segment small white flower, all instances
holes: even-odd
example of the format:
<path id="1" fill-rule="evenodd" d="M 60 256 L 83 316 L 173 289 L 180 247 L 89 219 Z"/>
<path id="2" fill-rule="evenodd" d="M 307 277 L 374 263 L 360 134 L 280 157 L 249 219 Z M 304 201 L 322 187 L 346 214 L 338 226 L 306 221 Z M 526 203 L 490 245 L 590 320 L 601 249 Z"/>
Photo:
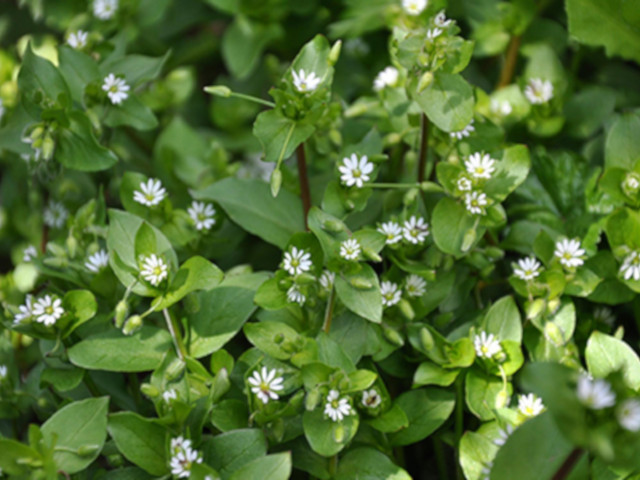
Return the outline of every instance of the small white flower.
<path id="1" fill-rule="evenodd" d="M 311 256 L 305 249 L 299 249 L 294 246 L 290 251 L 284 253 L 283 264 L 283 268 L 291 275 L 298 275 L 302 273 L 307 272 L 311 269 L 312 265 Z"/>
<path id="2" fill-rule="evenodd" d="M 396 283 L 388 281 L 383 281 L 380 286 L 380 290 L 382 297 L 382 305 L 387 308 L 396 304 L 400 301 L 401 297 L 401 291 Z"/>
<path id="3" fill-rule="evenodd" d="M 603 323 L 611 327 L 613 326 L 615 321 L 615 317 L 611 309 L 607 307 L 600 306 L 595 309 L 593 314 L 594 319 Z"/>
<path id="4" fill-rule="evenodd" d="M 151 207 L 159 204 L 167 195 L 166 191 L 159 179 L 148 179 L 146 183 L 141 181 L 140 186 L 141 191 L 134 191 L 133 200 L 141 204 Z"/>
<path id="5" fill-rule="evenodd" d="M 534 394 L 530 393 L 526 395 L 520 395 L 518 398 L 518 409 L 524 416 L 531 417 L 535 416 L 539 414 L 543 411 L 545 407 L 541 399 Z"/>
<path id="6" fill-rule="evenodd" d="M 405 221 L 403 227 L 403 235 L 405 240 L 413 244 L 420 244 L 424 242 L 429 233 L 429 224 L 421 217 L 411 216 L 409 220 Z"/>
<path id="7" fill-rule="evenodd" d="M 193 464 L 196 463 L 202 463 L 202 457 L 197 450 L 188 447 L 179 451 L 171 458 L 170 463 L 171 473 L 178 478 L 189 478 Z"/>
<path id="8" fill-rule="evenodd" d="M 514 428 L 511 424 L 507 424 L 505 428 L 506 429 L 499 429 L 498 433 L 499 437 L 492 442 L 496 445 L 500 446 L 504 445 L 509 437 L 513 432 Z"/>
<path id="9" fill-rule="evenodd" d="M 176 454 L 180 451 L 191 448 L 191 440 L 185 439 L 181 436 L 171 439 L 170 448 L 172 455 Z"/>
<path id="10" fill-rule="evenodd" d="M 42 148 L 38 148 L 33 145 L 34 141 L 31 137 L 25 137 L 21 139 L 22 143 L 29 144 L 33 152 L 32 154 L 21 154 L 21 158 L 27 163 L 33 159 L 34 162 L 39 162 L 42 158 Z M 46 158 L 47 161 L 50 158 Z"/>
<path id="11" fill-rule="evenodd" d="M 327 397 L 324 412 L 327 415 L 335 422 L 342 421 L 345 416 L 352 414 L 352 408 L 347 397 L 340 398 L 339 391 L 331 389 Z"/>
<path id="12" fill-rule="evenodd" d="M 411 297 L 421 297 L 425 294 L 426 290 L 426 281 L 421 277 L 415 274 L 411 274 L 406 278 L 405 283 L 405 290 L 407 294 Z"/>
<path id="13" fill-rule="evenodd" d="M 349 260 L 357 260 L 360 254 L 361 247 L 357 239 L 353 238 L 343 241 L 340 247 L 340 254 L 344 259 Z"/>
<path id="14" fill-rule="evenodd" d="M 556 243 L 556 248 L 554 255 L 559 258 L 561 264 L 567 267 L 580 267 L 584 262 L 581 257 L 585 254 L 585 250 L 581 248 L 580 241 L 574 239 L 570 240 L 565 238 Z"/>
<path id="15" fill-rule="evenodd" d="M 248 378 L 248 381 L 251 386 L 251 390 L 265 405 L 271 400 L 279 400 L 279 395 L 275 392 L 283 390 L 283 377 L 276 377 L 276 369 L 268 370 L 264 365 L 259 373 L 256 369 L 253 373 L 252 376 Z"/>
<path id="16" fill-rule="evenodd" d="M 427 40 L 431 42 L 433 42 L 437 37 L 441 35 L 443 31 L 441 29 L 436 27 L 437 28 L 429 29 L 427 32 Z"/>
<path id="17" fill-rule="evenodd" d="M 502 351 L 502 348 L 497 338 L 492 334 L 487 335 L 483 330 L 479 335 L 474 335 L 474 346 L 478 357 L 482 357 L 490 359 Z"/>
<path id="18" fill-rule="evenodd" d="M 500 101 L 496 99 L 492 99 L 490 108 L 492 112 L 497 115 L 504 116 L 509 116 L 512 112 L 512 108 L 511 104 L 507 101 Z"/>
<path id="19" fill-rule="evenodd" d="M 624 180 L 621 186 L 624 191 L 628 194 L 633 194 L 637 193 L 640 188 L 640 177 L 636 172 L 631 172 L 626 175 Z"/>
<path id="20" fill-rule="evenodd" d="M 32 245 L 23 250 L 23 262 L 27 263 L 32 261 L 32 260 L 38 256 L 38 253 L 36 247 Z"/>
<path id="21" fill-rule="evenodd" d="M 465 162 L 465 167 L 468 173 L 473 177 L 479 179 L 490 179 L 492 174 L 495 170 L 495 160 L 493 159 L 487 154 L 473 153 Z"/>
<path id="22" fill-rule="evenodd" d="M 448 27 L 452 22 L 452 20 L 448 19 L 447 18 L 444 10 L 441 10 L 434 18 L 434 22 L 437 27 L 444 28 Z"/>
<path id="23" fill-rule="evenodd" d="M 450 132 L 450 137 L 452 138 L 456 138 L 457 140 L 461 140 L 464 138 L 468 137 L 472 134 L 471 133 L 475 131 L 475 127 L 473 125 L 474 121 L 473 118 L 467 126 L 466 126 L 461 130 L 460 131 Z"/>
<path id="24" fill-rule="evenodd" d="M 288 289 L 287 294 L 287 300 L 293 303 L 297 303 L 301 306 L 306 302 L 306 296 L 298 290 L 297 286 L 293 285 Z"/>
<path id="25" fill-rule="evenodd" d="M 112 104 L 118 105 L 128 98 L 129 94 L 127 93 L 130 89 L 130 86 L 126 83 L 124 79 L 115 77 L 114 73 L 109 73 L 105 79 L 101 89 L 106 92 Z"/>
<path id="26" fill-rule="evenodd" d="M 292 74 L 295 88 L 300 92 L 305 93 L 310 92 L 316 89 L 321 82 L 321 79 L 313 72 L 305 73 L 304 69 L 301 69 L 297 72 L 292 70 Z"/>
<path id="27" fill-rule="evenodd" d="M 472 214 L 477 214 L 479 215 L 484 214 L 483 206 L 484 207 L 488 204 L 486 194 L 481 192 L 473 191 L 465 194 L 465 203 L 467 211 Z"/>
<path id="28" fill-rule="evenodd" d="M 517 264 L 518 266 L 514 270 L 514 274 L 519 278 L 523 280 L 532 280 L 538 276 L 540 272 L 539 270 L 542 265 L 533 257 L 529 257 L 518 260 Z"/>
<path id="29" fill-rule="evenodd" d="M 150 283 L 154 286 L 158 286 L 164 279 L 168 277 L 168 267 L 162 258 L 152 253 L 150 256 L 143 258 L 142 265 L 140 272 L 142 278 Z"/>
<path id="30" fill-rule="evenodd" d="M 326 290 L 331 290 L 333 287 L 335 280 L 335 273 L 331 272 L 327 270 L 324 270 L 319 279 L 319 282 L 322 287 Z"/>
<path id="31" fill-rule="evenodd" d="M 616 415 L 619 422 L 622 427 L 629 431 L 636 432 L 640 430 L 640 401 L 637 399 L 627 399 L 619 405 L 616 411 Z"/>
<path id="32" fill-rule="evenodd" d="M 358 188 L 362 188 L 365 182 L 370 181 L 370 175 L 373 171 L 374 167 L 365 154 L 359 160 L 355 153 L 348 157 L 343 158 L 343 164 L 338 166 L 338 168 L 341 173 L 341 182 L 350 187 L 355 185 Z"/>
<path id="33" fill-rule="evenodd" d="M 471 180 L 466 177 L 460 177 L 457 182 L 457 186 L 458 190 L 463 192 L 470 191 L 471 191 L 472 187 L 472 183 Z"/>
<path id="34" fill-rule="evenodd" d="M 177 393 L 175 389 L 170 389 L 168 390 L 167 390 L 162 393 L 162 397 L 165 403 L 169 404 L 172 400 L 176 400 L 177 398 Z"/>
<path id="35" fill-rule="evenodd" d="M 50 201 L 49 205 L 45 209 L 43 213 L 43 220 L 45 224 L 49 227 L 58 229 L 63 227 L 68 216 L 68 211 L 61 202 L 54 201 Z"/>
<path id="36" fill-rule="evenodd" d="M 49 295 L 46 295 L 34 303 L 32 313 L 38 323 L 42 323 L 46 326 L 54 325 L 59 318 L 64 314 L 64 310 L 62 307 L 62 301 L 58 298 L 54 298 Z"/>
<path id="37" fill-rule="evenodd" d="M 8 373 L 8 369 L 6 365 L 0 365 L 0 379 L 5 379 Z"/>
<path id="38" fill-rule="evenodd" d="M 362 404 L 364 407 L 373 409 L 378 407 L 382 403 L 382 399 L 380 395 L 376 389 L 372 388 L 373 389 L 363 391 L 362 398 Z"/>
<path id="39" fill-rule="evenodd" d="M 598 410 L 613 406 L 616 398 L 615 393 L 612 392 L 610 384 L 606 381 L 602 379 L 591 380 L 587 375 L 581 375 L 578 380 L 577 387 L 577 397 L 587 407 L 594 410 Z"/>
<path id="40" fill-rule="evenodd" d="M 107 266 L 109 262 L 109 256 L 106 250 L 102 249 L 89 256 L 87 262 L 85 263 L 85 267 L 92 272 L 96 273 Z"/>
<path id="41" fill-rule="evenodd" d="M 79 29 L 78 31 L 70 33 L 67 40 L 68 45 L 75 49 L 80 49 L 84 48 L 87 44 L 88 40 L 88 32 L 83 31 Z"/>
<path id="42" fill-rule="evenodd" d="M 427 6 L 428 0 L 402 0 L 402 4 L 403 8 L 408 15 L 416 16 L 423 12 Z"/>
<path id="43" fill-rule="evenodd" d="M 116 12 L 118 8 L 118 0 L 94 0 L 93 5 L 93 10 L 94 16 L 102 20 L 107 20 L 113 17 Z"/>
<path id="44" fill-rule="evenodd" d="M 633 251 L 626 256 L 620 269 L 620 273 L 626 281 L 633 277 L 633 280 L 638 281 L 640 280 L 640 252 L 636 251 Z"/>
<path id="45" fill-rule="evenodd" d="M 553 98 L 553 86 L 551 82 L 537 78 L 529 79 L 529 82 L 525 88 L 524 93 L 529 102 L 533 104 L 542 104 L 546 103 Z"/>
<path id="46" fill-rule="evenodd" d="M 383 223 L 378 227 L 377 231 L 385 236 L 385 242 L 388 246 L 396 243 L 402 240 L 402 230 L 401 226 L 397 223 L 392 221 L 388 221 L 390 222 Z"/>
<path id="47" fill-rule="evenodd" d="M 398 81 L 399 73 L 397 69 L 391 66 L 386 67 L 386 68 L 379 72 L 374 81 L 373 89 L 376 91 L 380 91 L 387 87 L 395 87 Z"/>
<path id="48" fill-rule="evenodd" d="M 215 218 L 216 210 L 211 204 L 206 204 L 202 202 L 193 201 L 191 205 L 187 210 L 190 217 L 195 224 L 197 230 L 209 230 L 216 222 Z"/>
<path id="49" fill-rule="evenodd" d="M 19 307 L 19 313 L 15 315 L 13 321 L 14 325 L 21 323 L 24 319 L 29 319 L 33 316 L 32 297 L 31 295 L 27 295 L 25 299 L 25 304 L 20 306 Z"/>

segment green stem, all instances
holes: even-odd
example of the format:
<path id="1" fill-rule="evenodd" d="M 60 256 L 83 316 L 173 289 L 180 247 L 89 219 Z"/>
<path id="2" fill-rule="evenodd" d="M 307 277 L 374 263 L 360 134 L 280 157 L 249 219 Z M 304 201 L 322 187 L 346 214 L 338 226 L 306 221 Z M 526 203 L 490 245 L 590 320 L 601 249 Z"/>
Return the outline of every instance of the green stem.
<path id="1" fill-rule="evenodd" d="M 429 120 L 424 113 L 421 116 L 421 134 L 419 155 L 418 162 L 418 169 L 417 178 L 419 183 L 423 182 L 425 178 L 425 171 L 428 152 L 429 123 Z"/>
<path id="2" fill-rule="evenodd" d="M 440 439 L 433 435 L 432 439 L 433 443 L 433 447 L 436 459 L 436 466 L 438 473 L 438 478 L 441 480 L 448 480 L 449 478 L 447 464 L 444 457 L 444 451 L 442 443 Z"/>
<path id="3" fill-rule="evenodd" d="M 392 189 L 394 188 L 401 189 L 420 188 L 421 184 L 419 183 L 371 183 L 366 185 L 371 188 L 385 188 Z"/>
<path id="4" fill-rule="evenodd" d="M 325 315 L 323 325 L 323 331 L 328 334 L 329 334 L 331 326 L 332 320 L 333 311 L 335 300 L 335 289 L 332 287 L 325 311 Z"/>
<path id="5" fill-rule="evenodd" d="M 456 465 L 456 478 L 461 479 L 463 478 L 459 460 L 459 451 L 461 438 L 463 433 L 464 395 L 464 378 L 461 374 L 456 381 L 456 383 L 455 423 L 454 427 L 455 435 Z"/>
<path id="6" fill-rule="evenodd" d="M 180 333 L 180 329 L 178 324 L 176 320 L 170 315 L 169 311 L 165 307 L 162 311 L 167 324 L 168 329 L 173 339 L 178 355 L 181 360 L 184 360 L 188 355 Z"/>
<path id="7" fill-rule="evenodd" d="M 257 97 L 245 94 L 240 93 L 232 92 L 230 96 L 250 101 L 266 106 L 273 108 L 275 108 L 276 104 L 267 100 L 262 99 Z"/>
<path id="8" fill-rule="evenodd" d="M 329 461 L 329 473 L 332 479 L 333 478 L 334 478 L 337 473 L 338 467 L 338 455 L 337 454 L 333 456 L 332 456 Z"/>
<path id="9" fill-rule="evenodd" d="M 505 60 L 496 89 L 502 88 L 510 84 L 514 74 L 518 56 L 518 52 L 521 41 L 521 36 L 517 35 L 512 37 L 508 46 Z"/>
<path id="10" fill-rule="evenodd" d="M 138 377 L 136 373 L 130 372 L 128 375 L 130 386 L 134 401 L 138 409 L 141 410 L 143 403 L 142 398 L 140 394 L 140 385 Z"/>
<path id="11" fill-rule="evenodd" d="M 299 178 L 301 200 L 302 202 L 305 227 L 308 231 L 308 215 L 311 205 L 310 189 L 306 164 L 306 155 L 303 141 L 297 148 L 297 162 Z"/>
<path id="12" fill-rule="evenodd" d="M 568 456 L 561 466 L 556 472 L 552 478 L 552 480 L 563 480 L 567 478 L 585 451 L 579 448 L 575 448 Z"/>

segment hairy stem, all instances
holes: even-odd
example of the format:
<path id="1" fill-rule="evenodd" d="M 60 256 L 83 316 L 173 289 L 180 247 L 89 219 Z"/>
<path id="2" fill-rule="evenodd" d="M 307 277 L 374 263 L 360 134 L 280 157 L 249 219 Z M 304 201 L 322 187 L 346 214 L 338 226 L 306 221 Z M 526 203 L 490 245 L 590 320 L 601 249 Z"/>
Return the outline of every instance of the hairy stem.
<path id="1" fill-rule="evenodd" d="M 311 203 L 310 190 L 306 164 L 306 156 L 303 142 L 297 148 L 297 162 L 300 188 L 305 227 L 308 231 L 308 214 L 311 207 Z"/>
<path id="2" fill-rule="evenodd" d="M 178 355 L 181 360 L 184 360 L 187 355 L 186 349 L 182 339 L 179 326 L 176 320 L 170 315 L 169 311 L 166 308 L 162 310 L 169 331 L 173 339 Z"/>
<path id="3" fill-rule="evenodd" d="M 517 61 L 519 48 L 521 41 L 521 36 L 515 34 L 511 39 L 507 49 L 505 62 L 501 71 L 498 83 L 495 89 L 499 89 L 510 84 L 513 78 Z"/>
<path id="4" fill-rule="evenodd" d="M 556 472 L 552 478 L 552 480 L 563 480 L 567 478 L 584 452 L 585 451 L 579 448 L 575 448 L 568 456 L 566 459 Z"/>
<path id="5" fill-rule="evenodd" d="M 330 294 L 326 307 L 324 320 L 322 329 L 325 333 L 329 334 L 331 326 L 334 306 L 335 300 L 335 290 L 336 289 L 332 288 Z"/>
<path id="6" fill-rule="evenodd" d="M 425 178 L 425 172 L 428 153 L 429 120 L 424 113 L 421 116 L 421 125 L 420 146 L 418 162 L 418 170 L 417 177 L 419 183 L 423 182 Z"/>

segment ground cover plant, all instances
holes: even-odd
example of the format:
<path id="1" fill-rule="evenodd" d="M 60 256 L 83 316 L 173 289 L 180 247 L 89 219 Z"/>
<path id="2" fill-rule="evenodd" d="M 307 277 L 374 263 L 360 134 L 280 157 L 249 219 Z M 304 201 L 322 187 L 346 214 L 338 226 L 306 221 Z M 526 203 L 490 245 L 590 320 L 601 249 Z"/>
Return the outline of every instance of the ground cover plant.
<path id="1" fill-rule="evenodd" d="M 636 0 L 308 0 L 20 0 L 0 3 L 0 248 L 2 317 L 0 331 L 0 466 L 3 477 L 22 479 L 161 479 L 230 480 L 579 479 L 618 480 L 640 478 L 640 360 L 637 355 L 640 300 L 640 6 Z"/>

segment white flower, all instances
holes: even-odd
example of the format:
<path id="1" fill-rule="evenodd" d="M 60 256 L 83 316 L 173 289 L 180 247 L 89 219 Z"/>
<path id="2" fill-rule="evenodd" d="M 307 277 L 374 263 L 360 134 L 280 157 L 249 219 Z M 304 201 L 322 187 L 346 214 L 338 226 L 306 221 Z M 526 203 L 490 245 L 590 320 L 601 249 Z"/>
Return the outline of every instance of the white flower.
<path id="1" fill-rule="evenodd" d="M 185 439 L 181 436 L 171 439 L 170 448 L 172 456 L 176 454 L 180 451 L 191 448 L 191 440 Z"/>
<path id="2" fill-rule="evenodd" d="M 421 297 L 425 294 L 426 290 L 426 281 L 421 277 L 415 274 L 411 274 L 406 278 L 405 283 L 405 290 L 407 294 L 411 297 Z"/>
<path id="3" fill-rule="evenodd" d="M 499 429 L 498 433 L 499 437 L 492 442 L 496 445 L 500 446 L 504 445 L 509 437 L 513 432 L 514 428 L 511 424 L 507 424 L 505 428 L 506 429 Z"/>
<path id="4" fill-rule="evenodd" d="M 62 301 L 58 298 L 54 298 L 49 295 L 46 295 L 34 303 L 32 313 L 38 323 L 43 323 L 47 326 L 54 325 L 59 318 L 64 314 L 64 310 L 62 307 Z"/>
<path id="5" fill-rule="evenodd" d="M 327 397 L 324 412 L 324 413 L 330 417 L 332 421 L 336 422 L 341 421 L 346 416 L 350 415 L 352 412 L 352 408 L 347 397 L 340 398 L 339 391 L 331 389 Z"/>
<path id="6" fill-rule="evenodd" d="M 361 247 L 357 239 L 353 238 L 343 241 L 340 247 L 340 254 L 344 259 L 349 260 L 355 260 L 360 256 Z"/>
<path id="7" fill-rule="evenodd" d="M 433 42 L 436 38 L 442 34 L 442 30 L 441 29 L 436 27 L 436 28 L 428 30 L 426 36 L 427 34 L 427 37 L 428 41 Z"/>
<path id="8" fill-rule="evenodd" d="M 177 393 L 175 389 L 170 389 L 168 390 L 167 390 L 162 393 L 162 397 L 165 403 L 169 404 L 172 400 L 176 400 L 177 398 Z"/>
<path id="9" fill-rule="evenodd" d="M 624 180 L 621 186 L 624 191 L 628 194 L 635 194 L 640 188 L 640 177 L 636 172 L 631 172 L 626 175 Z"/>
<path id="10" fill-rule="evenodd" d="M 46 225 L 51 228 L 59 228 L 63 227 L 68 216 L 68 212 L 62 203 L 55 201 L 50 201 L 49 205 L 45 209 L 43 213 L 43 220 Z"/>
<path id="11" fill-rule="evenodd" d="M 23 250 L 23 262 L 27 263 L 32 261 L 32 260 L 38 256 L 38 253 L 36 247 L 32 245 Z"/>
<path id="12" fill-rule="evenodd" d="M 113 17 L 116 12 L 118 8 L 118 0 L 94 0 L 93 5 L 93 10 L 94 16 L 102 20 L 107 20 Z"/>
<path id="13" fill-rule="evenodd" d="M 300 92 L 304 93 L 314 91 L 322 81 L 314 72 L 305 73 L 304 69 L 301 69 L 297 72 L 292 70 L 292 74 L 295 88 Z"/>
<path id="14" fill-rule="evenodd" d="M 537 78 L 529 79 L 529 84 L 525 87 L 524 94 L 531 104 L 544 104 L 553 98 L 553 86 L 551 82 Z"/>
<path id="15" fill-rule="evenodd" d="M 191 469 L 194 463 L 202 463 L 202 457 L 197 450 L 187 447 L 180 450 L 171 458 L 170 463 L 171 473 L 178 478 L 186 478 L 190 477 Z"/>
<path id="16" fill-rule="evenodd" d="M 379 72 L 375 79 L 373 89 L 378 92 L 386 87 L 392 87 L 396 86 L 398 80 L 399 74 L 398 70 L 391 66 L 386 67 L 386 68 Z"/>
<path id="17" fill-rule="evenodd" d="M 475 131 L 475 127 L 473 126 L 474 120 L 472 119 L 469 124 L 462 129 L 463 130 L 452 132 L 450 132 L 450 137 L 452 138 L 456 138 L 457 140 L 461 140 L 466 137 L 470 137 L 471 133 Z"/>
<path id="18" fill-rule="evenodd" d="M 533 257 L 529 257 L 521 259 L 517 262 L 518 267 L 514 269 L 514 274 L 519 278 L 523 280 L 531 280 L 535 278 L 539 275 L 540 271 L 541 264 Z"/>
<path id="19" fill-rule="evenodd" d="M 290 252 L 284 252 L 283 267 L 290 275 L 298 275 L 308 271 L 312 268 L 311 254 L 302 249 L 299 249 L 294 246 Z"/>
<path id="20" fill-rule="evenodd" d="M 474 335 L 474 346 L 478 357 L 482 357 L 490 359 L 502 351 L 502 348 L 497 338 L 492 334 L 487 335 L 483 330 L 479 335 Z"/>
<path id="21" fill-rule="evenodd" d="M 216 210 L 211 204 L 206 204 L 202 202 L 193 201 L 191 205 L 187 210 L 188 213 L 195 225 L 197 230 L 209 230 L 216 222 L 215 218 Z"/>
<path id="22" fill-rule="evenodd" d="M 19 313 L 14 316 L 14 322 L 13 320 L 14 325 L 22 322 L 23 320 L 31 318 L 33 314 L 32 299 L 32 295 L 27 295 L 25 299 L 25 304 L 20 306 L 19 307 Z"/>
<path id="23" fill-rule="evenodd" d="M 545 408 L 542 400 L 533 393 L 530 393 L 526 395 L 520 395 L 518 398 L 518 409 L 524 416 L 531 417 L 535 416 L 542 412 Z"/>
<path id="24" fill-rule="evenodd" d="M 509 116 L 512 112 L 512 108 L 511 104 L 507 101 L 500 101 L 496 99 L 492 99 L 490 108 L 493 113 L 502 116 Z"/>
<path id="25" fill-rule="evenodd" d="M 335 278 L 335 273 L 331 272 L 327 270 L 324 270 L 319 279 L 319 282 L 322 287 L 326 290 L 331 290 L 334 284 Z"/>
<path id="26" fill-rule="evenodd" d="M 487 154 L 473 153 L 465 162 L 465 167 L 468 173 L 473 177 L 479 179 L 490 179 L 492 174 L 495 170 L 495 160 L 493 159 Z"/>
<path id="27" fill-rule="evenodd" d="M 413 244 L 420 244 L 424 242 L 429 233 L 429 224 L 421 217 L 411 216 L 409 220 L 405 221 L 403 227 L 403 235 L 405 240 Z"/>
<path id="28" fill-rule="evenodd" d="M 158 286 L 164 279 L 168 277 L 168 266 L 161 257 L 151 253 L 151 255 L 143 258 L 142 265 L 140 272 L 142 278 L 150 283 L 154 286 Z"/>
<path id="29" fill-rule="evenodd" d="M 401 291 L 396 283 L 388 281 L 383 281 L 380 286 L 380 290 L 382 297 L 382 305 L 386 307 L 392 306 L 396 304 L 400 301 L 401 297 Z"/>
<path id="30" fill-rule="evenodd" d="M 405 12 L 412 16 L 416 16 L 423 12 L 427 6 L 428 0 L 402 0 L 402 5 Z"/>
<path id="31" fill-rule="evenodd" d="M 167 195 L 166 191 L 159 179 L 148 179 L 148 182 L 140 182 L 140 188 L 142 192 L 138 191 L 134 191 L 133 200 L 139 203 L 150 207 L 159 204 Z"/>
<path id="32" fill-rule="evenodd" d="M 6 365 L 0 365 L 0 379 L 5 379 L 8 373 L 8 369 Z"/>
<path id="33" fill-rule="evenodd" d="M 118 105 L 128 98 L 128 93 L 125 93 L 130 90 L 130 86 L 126 83 L 124 79 L 115 77 L 114 73 L 109 73 L 107 77 L 105 77 L 104 82 L 102 86 L 102 90 L 106 92 L 110 100 L 114 105 Z"/>
<path id="34" fill-rule="evenodd" d="M 306 302 L 306 296 L 298 290 L 295 284 L 288 289 L 287 294 L 287 300 L 293 303 L 297 303 L 301 306 Z"/>
<path id="35" fill-rule="evenodd" d="M 264 365 L 259 373 L 256 369 L 253 373 L 252 376 L 248 378 L 248 381 L 251 386 L 251 390 L 265 405 L 271 400 L 278 400 L 279 396 L 276 392 L 283 389 L 283 377 L 276 377 L 276 369 L 268 370 Z"/>
<path id="36" fill-rule="evenodd" d="M 339 165 L 338 168 L 341 173 L 340 181 L 350 187 L 355 185 L 358 188 L 362 188 L 365 182 L 370 180 L 369 174 L 371 174 L 374 168 L 373 164 L 369 162 L 366 154 L 359 159 L 355 153 L 348 157 L 343 158 L 343 165 Z"/>
<path id="37" fill-rule="evenodd" d="M 615 317 L 611 309 L 607 307 L 600 306 L 595 309 L 593 313 L 593 316 L 595 320 L 602 322 L 611 327 L 615 321 Z"/>
<path id="38" fill-rule="evenodd" d="M 109 257 L 107 251 L 102 249 L 89 256 L 87 262 L 85 263 L 85 267 L 92 272 L 97 273 L 103 268 L 107 266 L 109 262 Z"/>
<path id="39" fill-rule="evenodd" d="M 472 183 L 471 180 L 466 177 L 460 177 L 457 182 L 457 186 L 458 190 L 465 192 L 466 191 L 471 191 L 472 187 Z"/>
<path id="40" fill-rule="evenodd" d="M 624 278 L 626 280 L 630 280 L 633 276 L 633 280 L 638 281 L 640 280 L 640 252 L 636 251 L 633 251 L 626 256 L 620 269 L 620 273 Z"/>
<path id="41" fill-rule="evenodd" d="M 640 401 L 637 399 L 627 399 L 620 404 L 617 409 L 616 415 L 621 426 L 627 430 L 634 432 L 640 431 Z"/>
<path id="42" fill-rule="evenodd" d="M 577 397 L 584 405 L 591 409 L 596 410 L 602 409 L 613 406 L 615 403 L 616 396 L 612 391 L 609 383 L 602 379 L 591 380 L 587 375 L 581 375 L 578 380 L 577 387 Z"/>
<path id="43" fill-rule="evenodd" d="M 382 403 L 382 399 L 380 395 L 376 389 L 372 388 L 373 389 L 363 391 L 362 398 L 362 405 L 367 408 L 373 408 L 371 409 L 378 407 Z"/>
<path id="44" fill-rule="evenodd" d="M 67 40 L 68 45 L 75 49 L 80 49 L 84 48 L 87 44 L 88 40 L 88 32 L 83 31 L 79 29 L 78 31 L 70 33 Z"/>
<path id="45" fill-rule="evenodd" d="M 401 226 L 397 223 L 392 221 L 388 221 L 390 222 L 383 223 L 378 227 L 377 231 L 385 236 L 385 242 L 388 246 L 396 243 L 402 240 L 402 230 Z"/>
<path id="46" fill-rule="evenodd" d="M 446 18 L 445 12 L 446 11 L 442 10 L 434 17 L 434 22 L 437 27 L 444 28 L 448 27 L 452 22 L 452 20 Z"/>
<path id="47" fill-rule="evenodd" d="M 472 214 L 484 214 L 483 206 L 484 208 L 487 204 L 487 199 L 486 194 L 481 192 L 473 191 L 465 194 L 465 202 L 467 211 Z"/>
<path id="48" fill-rule="evenodd" d="M 559 258 L 561 264 L 567 267 L 577 267 L 583 265 L 584 261 L 581 257 L 585 254 L 585 250 L 581 248 L 580 241 L 574 239 L 570 240 L 565 238 L 556 243 L 556 248 L 554 255 Z"/>

